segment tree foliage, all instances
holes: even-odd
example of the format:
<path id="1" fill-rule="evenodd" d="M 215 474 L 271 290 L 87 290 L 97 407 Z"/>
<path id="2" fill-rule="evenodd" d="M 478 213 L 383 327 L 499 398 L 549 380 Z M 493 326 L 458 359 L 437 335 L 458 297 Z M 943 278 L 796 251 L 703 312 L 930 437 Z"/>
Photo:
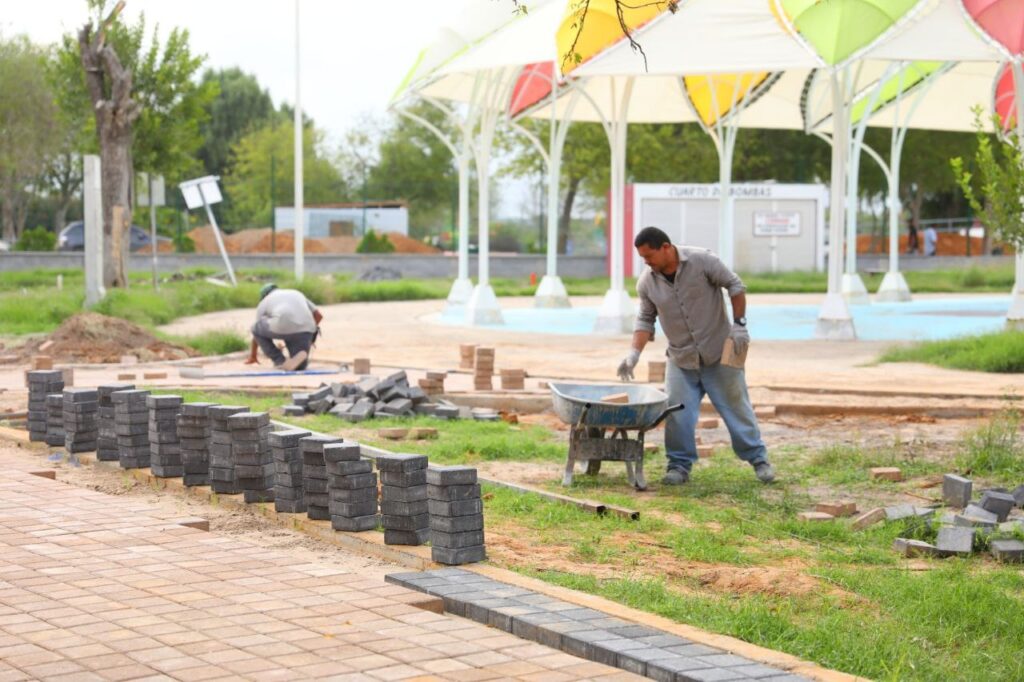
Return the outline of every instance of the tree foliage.
<path id="1" fill-rule="evenodd" d="M 243 136 L 231 147 L 232 161 L 224 181 L 225 191 L 233 198 L 226 216 L 226 223 L 233 227 L 270 226 L 273 205 L 294 205 L 294 127 L 290 120 L 275 124 L 267 124 Z M 303 154 L 304 200 L 305 204 L 334 203 L 349 200 L 350 193 L 336 167 L 328 157 L 323 133 L 308 125 L 303 132 Z"/>
<path id="2" fill-rule="evenodd" d="M 273 102 L 267 90 L 261 87 L 256 77 L 237 68 L 216 70 L 208 69 L 203 75 L 202 84 L 216 88 L 218 94 L 205 104 L 206 120 L 201 127 L 203 142 L 198 154 L 207 174 L 220 176 L 225 174 L 229 165 L 231 147 L 242 137 L 270 121 L 276 114 Z"/>
<path id="3" fill-rule="evenodd" d="M 1021 150 L 1021 141 L 1015 133 L 1009 133 L 1002 141 L 994 141 L 993 136 L 984 130 L 980 108 L 975 110 L 976 118 L 976 147 L 974 158 L 977 170 L 977 177 L 965 167 L 963 158 L 957 157 L 951 160 L 953 177 L 962 190 L 967 200 L 986 227 L 994 231 L 998 238 L 1013 245 L 1018 252 L 1024 247 L 1024 173 L 1024 155 Z M 998 130 L 998 120 L 994 125 Z"/>

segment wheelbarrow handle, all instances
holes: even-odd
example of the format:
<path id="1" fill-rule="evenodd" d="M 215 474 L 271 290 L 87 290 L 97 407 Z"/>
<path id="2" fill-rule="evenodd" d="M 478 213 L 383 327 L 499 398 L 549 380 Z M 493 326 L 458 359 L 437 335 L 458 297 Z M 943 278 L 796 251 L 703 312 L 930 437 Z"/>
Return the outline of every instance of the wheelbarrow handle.
<path id="1" fill-rule="evenodd" d="M 577 421 L 576 426 L 578 428 L 583 427 L 588 413 L 592 406 L 592 402 L 586 402 Z"/>
<path id="2" fill-rule="evenodd" d="M 681 410 L 685 406 L 681 403 L 674 405 L 668 406 L 658 417 L 653 423 L 645 428 L 645 431 L 656 428 L 672 413 Z"/>

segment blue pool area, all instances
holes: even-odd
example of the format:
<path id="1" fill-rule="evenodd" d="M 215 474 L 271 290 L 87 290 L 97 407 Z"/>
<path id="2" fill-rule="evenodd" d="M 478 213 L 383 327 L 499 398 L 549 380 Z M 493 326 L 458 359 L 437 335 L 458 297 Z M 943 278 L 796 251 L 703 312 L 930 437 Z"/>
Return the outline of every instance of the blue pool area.
<path id="1" fill-rule="evenodd" d="M 1003 328 L 1010 296 L 979 296 L 972 297 L 928 298 L 905 303 L 876 303 L 851 307 L 858 338 L 862 340 L 886 341 L 933 340 L 997 331 Z M 747 313 L 751 334 L 755 339 L 772 340 L 813 340 L 819 304 L 760 304 L 750 302 Z M 549 334 L 590 335 L 598 312 L 598 307 L 576 307 L 569 309 L 540 309 L 528 307 L 505 307 L 502 311 L 505 324 L 489 328 L 518 332 Z M 466 326 L 462 309 L 452 309 L 434 318 L 438 323 L 455 326 Z"/>

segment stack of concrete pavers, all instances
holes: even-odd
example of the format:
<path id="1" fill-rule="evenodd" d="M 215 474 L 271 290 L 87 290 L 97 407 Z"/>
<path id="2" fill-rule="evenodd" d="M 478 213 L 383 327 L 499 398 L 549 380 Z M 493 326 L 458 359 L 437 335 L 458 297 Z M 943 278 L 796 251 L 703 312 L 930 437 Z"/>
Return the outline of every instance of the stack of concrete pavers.
<path id="1" fill-rule="evenodd" d="M 268 438 L 275 470 L 274 502 L 276 511 L 282 513 L 305 513 L 307 509 L 304 495 L 303 472 L 303 458 L 299 440 L 311 435 L 309 431 L 297 430 L 283 431 L 271 432 Z"/>
<path id="2" fill-rule="evenodd" d="M 436 562 L 451 565 L 458 565 L 485 560 L 483 513 L 480 485 L 477 481 L 477 472 L 475 468 L 463 466 L 443 466 L 429 468 L 426 473 L 432 559 Z"/>
<path id="3" fill-rule="evenodd" d="M 269 444 L 269 436 L 271 429 L 269 413 L 263 412 L 257 413 L 241 413 L 229 416 L 227 420 L 232 442 L 231 449 L 236 478 L 241 489 L 246 503 L 274 502 L 275 468 Z"/>
<path id="4" fill-rule="evenodd" d="M 150 452 L 147 399 L 149 395 L 148 391 L 136 389 L 111 392 L 111 399 L 115 408 L 115 433 L 117 438 L 119 463 L 121 467 L 127 469 L 145 468 L 150 466 Z"/>
<path id="5" fill-rule="evenodd" d="M 217 404 L 204 402 L 182 403 L 176 422 L 178 438 L 181 450 L 181 460 L 183 472 L 183 483 L 187 486 L 202 486 L 209 485 L 209 442 L 211 432 L 209 410 Z"/>
<path id="6" fill-rule="evenodd" d="M 473 369 L 475 361 L 475 354 L 477 346 L 472 344 L 460 344 L 460 368 L 465 369 Z"/>
<path id="7" fill-rule="evenodd" d="M 97 450 L 98 432 L 97 414 L 98 410 L 98 391 L 94 388 L 66 388 L 63 392 L 63 420 L 65 435 L 65 449 L 70 453 L 90 452 Z"/>
<path id="8" fill-rule="evenodd" d="M 474 376 L 474 388 L 477 390 L 493 390 L 492 380 L 495 366 L 495 352 L 494 348 L 484 347 L 477 347 L 475 351 Z"/>
<path id="9" fill-rule="evenodd" d="M 381 476 L 381 525 L 385 528 L 384 541 L 390 545 L 422 545 L 430 539 L 429 517 L 427 501 L 426 471 L 429 459 L 424 455 L 394 453 L 377 455 L 376 464 Z"/>
<path id="10" fill-rule="evenodd" d="M 526 371 L 523 369 L 500 369 L 501 384 L 502 390 L 523 390 L 525 387 L 525 381 Z"/>
<path id="11" fill-rule="evenodd" d="M 97 416 L 98 420 L 97 459 L 101 461 L 115 461 L 119 460 L 118 451 L 117 436 L 115 428 L 115 407 L 111 397 L 113 392 L 134 389 L 135 385 L 128 383 L 115 383 L 98 386 L 98 401 Z"/>
<path id="12" fill-rule="evenodd" d="M 63 392 L 55 393 L 46 396 L 47 415 L 47 428 L 45 438 L 47 445 L 54 447 L 61 447 L 65 445 L 66 434 L 64 428 L 63 405 Z"/>
<path id="13" fill-rule="evenodd" d="M 208 409 L 210 429 L 210 435 L 208 447 L 209 457 L 209 477 L 210 485 L 213 491 L 220 494 L 238 494 L 242 492 L 235 470 L 232 452 L 232 438 L 227 419 L 234 415 L 248 412 L 249 408 L 244 406 L 216 405 Z"/>
<path id="14" fill-rule="evenodd" d="M 1024 509 L 1024 484 L 1011 492 L 1004 489 L 989 489 L 981 491 L 981 499 L 973 500 L 973 481 L 955 474 L 946 474 L 943 479 L 943 500 L 947 507 L 960 511 L 947 511 L 933 523 L 930 519 L 926 522 L 937 531 L 935 543 L 896 538 L 893 549 L 906 556 L 969 556 L 978 544 L 987 544 L 994 558 L 1004 562 L 1024 562 L 1024 544 L 1013 536 L 1024 531 L 1024 516 L 1019 509 Z M 911 505 L 900 505 L 885 510 L 887 521 L 913 516 L 923 516 Z"/>
<path id="15" fill-rule="evenodd" d="M 339 531 L 358 532 L 372 530 L 378 526 L 377 481 L 377 474 L 372 472 L 373 467 L 371 461 L 362 459 L 360 446 L 356 443 L 342 442 L 324 445 L 323 452 L 328 478 L 329 500 L 332 528 Z"/>
<path id="16" fill-rule="evenodd" d="M 324 454 L 324 447 L 330 444 L 343 442 L 342 438 L 318 435 L 312 435 L 299 439 L 303 465 L 302 469 L 304 494 L 308 518 L 315 520 L 330 520 L 331 515 L 329 500 L 328 476 Z"/>
<path id="17" fill-rule="evenodd" d="M 428 395 L 440 394 L 444 393 L 444 382 L 447 376 L 447 372 L 438 372 L 428 371 L 425 378 L 418 381 L 419 387 Z"/>
<path id="18" fill-rule="evenodd" d="M 36 370 L 27 372 L 27 378 L 29 391 L 28 414 L 28 426 L 30 442 L 46 442 L 46 435 L 48 428 L 48 419 L 47 396 L 53 394 L 62 392 L 64 388 L 63 373 L 59 370 Z"/>
<path id="19" fill-rule="evenodd" d="M 146 400 L 148 411 L 148 435 L 150 446 L 150 467 L 154 476 L 162 478 L 173 478 L 182 477 L 184 473 L 183 469 L 180 442 L 177 430 L 177 421 L 183 401 L 182 397 L 177 395 L 149 395 Z"/>

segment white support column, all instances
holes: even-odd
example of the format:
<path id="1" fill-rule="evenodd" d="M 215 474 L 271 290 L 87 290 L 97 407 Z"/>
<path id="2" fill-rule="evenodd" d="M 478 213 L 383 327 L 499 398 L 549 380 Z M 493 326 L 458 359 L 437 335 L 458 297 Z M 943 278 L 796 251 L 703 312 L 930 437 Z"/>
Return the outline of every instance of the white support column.
<path id="1" fill-rule="evenodd" d="M 849 149 L 847 138 L 848 132 L 848 110 L 846 92 L 847 74 L 832 70 L 831 77 L 833 104 L 833 132 L 829 234 L 828 291 L 819 311 L 814 338 L 830 340 L 856 340 L 856 334 L 853 320 L 841 291 L 843 265 L 844 213 L 844 200 L 846 160 L 845 156 Z"/>
<path id="2" fill-rule="evenodd" d="M 101 161 L 98 155 L 84 155 L 83 160 L 84 179 L 83 184 L 84 254 L 85 306 L 90 307 L 96 304 L 104 297 L 106 292 L 103 283 L 103 261 L 104 249 L 101 180 Z"/>
<path id="3" fill-rule="evenodd" d="M 724 124 L 719 152 L 720 169 L 719 174 L 720 193 L 719 200 L 719 258 L 730 270 L 735 269 L 735 249 L 734 198 L 731 192 L 731 183 L 734 151 L 738 130 L 735 124 Z"/>
<path id="4" fill-rule="evenodd" d="M 611 151 L 611 197 L 609 249 L 611 277 L 610 289 L 606 293 L 599 310 L 594 329 L 597 333 L 625 334 L 632 330 L 635 317 L 635 306 L 624 288 L 624 230 L 625 170 L 629 105 L 635 77 L 627 77 L 619 95 L 617 82 L 613 83 L 612 91 L 614 114 L 608 128 Z"/>
<path id="5" fill-rule="evenodd" d="M 1007 313 L 1006 326 L 1017 328 L 1024 328 L 1024 293 L 1021 289 L 1024 284 L 1024 254 L 1018 251 L 1015 257 L 1015 281 L 1011 296 L 1011 302 Z M 1024 70 L 1019 59 L 1014 59 L 1011 63 L 1013 78 L 1018 144 L 1024 143 L 1024 100 Z"/>
<path id="6" fill-rule="evenodd" d="M 572 306 L 567 291 L 557 272 L 558 242 L 558 210 L 560 190 L 561 163 L 565 140 L 570 124 L 571 110 L 578 97 L 577 93 L 572 94 L 568 112 L 559 120 L 556 112 L 557 84 L 553 73 L 552 82 L 550 135 L 548 159 L 547 246 L 546 273 L 542 279 L 535 294 L 535 306 L 539 308 L 567 308 Z"/>
<path id="7" fill-rule="evenodd" d="M 473 284 L 469 276 L 469 175 L 470 153 L 468 138 L 464 142 L 458 158 L 458 176 L 459 183 L 458 206 L 458 275 L 453 283 L 446 301 L 446 306 L 464 306 L 468 303 L 473 291 Z"/>
<path id="8" fill-rule="evenodd" d="M 301 80 L 300 59 L 301 53 L 300 30 L 300 0 L 295 0 L 295 97 L 294 120 L 294 244 L 294 276 L 297 281 L 301 281 L 304 276 L 304 241 L 305 233 L 303 181 L 304 162 L 303 157 L 303 129 L 301 99 Z"/>
<path id="9" fill-rule="evenodd" d="M 899 219 L 900 215 L 899 182 L 902 147 L 906 128 L 904 127 L 897 132 L 894 128 L 892 141 L 888 182 L 889 224 L 889 268 L 875 296 L 877 302 L 909 302 L 912 297 L 908 284 L 899 269 Z"/>

